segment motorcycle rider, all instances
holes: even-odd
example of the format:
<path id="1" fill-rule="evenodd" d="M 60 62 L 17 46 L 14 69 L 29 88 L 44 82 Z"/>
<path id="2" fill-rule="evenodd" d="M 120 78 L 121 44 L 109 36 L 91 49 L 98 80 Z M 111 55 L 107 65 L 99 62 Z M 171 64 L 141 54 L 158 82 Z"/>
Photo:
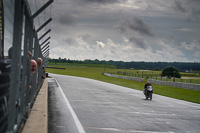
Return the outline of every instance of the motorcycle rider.
<path id="1" fill-rule="evenodd" d="M 143 91 L 146 96 L 147 88 L 148 86 L 152 86 L 150 82 L 151 81 L 147 81 L 144 87 L 144 91 Z"/>

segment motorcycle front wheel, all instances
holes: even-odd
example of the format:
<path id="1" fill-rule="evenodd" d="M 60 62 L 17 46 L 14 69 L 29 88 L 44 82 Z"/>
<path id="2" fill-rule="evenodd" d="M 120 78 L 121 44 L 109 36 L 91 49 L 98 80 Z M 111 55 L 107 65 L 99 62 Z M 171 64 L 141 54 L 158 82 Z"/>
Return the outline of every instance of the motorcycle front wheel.
<path id="1" fill-rule="evenodd" d="M 152 100 L 152 93 L 149 94 L 150 100 Z"/>
<path id="2" fill-rule="evenodd" d="M 145 95 L 146 99 L 147 100 L 148 100 L 149 96 L 148 94 Z"/>

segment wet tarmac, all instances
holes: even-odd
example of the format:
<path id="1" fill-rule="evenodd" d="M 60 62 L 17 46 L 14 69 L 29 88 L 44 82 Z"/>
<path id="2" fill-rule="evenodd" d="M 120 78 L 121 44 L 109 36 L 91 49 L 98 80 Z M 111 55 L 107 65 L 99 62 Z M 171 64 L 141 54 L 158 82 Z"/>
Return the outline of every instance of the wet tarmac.
<path id="1" fill-rule="evenodd" d="M 48 79 L 48 99 L 48 111 L 49 115 L 48 120 L 48 133 L 79 133 L 77 129 L 76 124 L 75 124 L 71 114 L 68 108 L 67 107 L 63 97 L 61 93 L 61 92 L 58 87 L 59 87 L 55 80 L 56 79 Z"/>
<path id="2" fill-rule="evenodd" d="M 146 101 L 142 91 L 140 91 L 103 82 L 89 79 L 70 76 L 66 76 L 53 74 L 49 74 L 53 78 L 48 81 L 49 83 L 49 133 L 199 133 L 200 129 L 200 105 L 184 101 L 153 94 L 153 101 L 147 100 Z M 59 85 L 55 82 L 58 81 Z"/>

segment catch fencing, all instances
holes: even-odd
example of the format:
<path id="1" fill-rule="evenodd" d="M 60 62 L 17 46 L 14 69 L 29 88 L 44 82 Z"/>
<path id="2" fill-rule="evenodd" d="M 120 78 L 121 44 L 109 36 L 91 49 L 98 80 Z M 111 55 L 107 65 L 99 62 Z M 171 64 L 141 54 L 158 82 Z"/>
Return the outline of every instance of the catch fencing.
<path id="1" fill-rule="evenodd" d="M 49 52 L 49 42 L 43 41 L 45 37 L 49 31 L 38 37 L 45 26 L 49 23 L 51 19 L 45 22 L 43 22 L 44 24 L 37 28 L 34 24 L 34 19 L 51 4 L 53 0 L 48 1 L 43 5 L 33 14 L 31 12 L 29 2 L 26 0 L 0 0 L 0 133 L 12 133 L 21 132 L 21 130 L 28 117 L 31 108 L 32 108 L 35 99 L 43 83 L 45 76 L 45 68 L 47 67 Z M 43 61 L 42 65 L 37 66 L 36 70 L 31 71 L 31 60 L 35 60 L 37 62 L 37 58 L 41 58 Z"/>
<path id="2" fill-rule="evenodd" d="M 200 84 L 185 83 L 179 82 L 162 81 L 159 80 L 149 79 L 147 80 L 149 81 L 153 84 L 162 85 L 175 87 L 180 88 L 189 89 L 193 90 L 200 91 Z M 124 76 L 116 75 L 108 73 L 104 73 L 102 74 L 108 76 L 112 77 L 125 79 L 132 80 L 140 82 L 142 82 L 145 80 L 142 78 L 140 78 L 128 76 Z"/>

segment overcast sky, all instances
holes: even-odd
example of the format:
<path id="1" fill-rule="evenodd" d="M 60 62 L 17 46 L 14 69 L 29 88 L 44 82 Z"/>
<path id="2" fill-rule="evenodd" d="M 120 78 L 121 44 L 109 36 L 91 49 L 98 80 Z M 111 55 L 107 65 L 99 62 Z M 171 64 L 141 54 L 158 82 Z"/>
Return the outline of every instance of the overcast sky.
<path id="1" fill-rule="evenodd" d="M 171 62 L 175 61 L 180 62 L 200 62 L 200 0 L 54 0 L 54 2 L 51 6 L 51 16 L 53 20 L 50 25 L 51 29 L 50 50 L 50 58 L 64 58 L 74 60 L 94 59 L 103 60 L 128 61 L 162 61 Z M 32 4 L 36 4 L 35 8 L 39 8 L 39 0 Z M 46 18 L 48 20 L 48 14 Z M 47 13 L 49 9 L 45 12 Z"/>

